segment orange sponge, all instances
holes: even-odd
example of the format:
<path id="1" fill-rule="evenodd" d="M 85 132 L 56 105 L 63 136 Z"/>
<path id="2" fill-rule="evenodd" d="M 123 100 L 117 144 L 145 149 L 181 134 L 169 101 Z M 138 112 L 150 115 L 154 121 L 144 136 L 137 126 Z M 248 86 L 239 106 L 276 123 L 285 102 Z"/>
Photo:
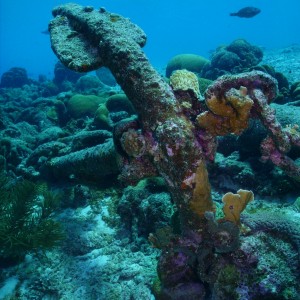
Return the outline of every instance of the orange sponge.
<path id="1" fill-rule="evenodd" d="M 237 194 L 233 194 L 232 192 L 227 193 L 223 196 L 222 200 L 224 204 L 223 211 L 225 216 L 225 220 L 230 221 L 238 225 L 240 224 L 240 215 L 245 208 L 248 203 L 254 199 L 254 195 L 252 191 L 244 190 L 241 189 L 237 191 Z"/>

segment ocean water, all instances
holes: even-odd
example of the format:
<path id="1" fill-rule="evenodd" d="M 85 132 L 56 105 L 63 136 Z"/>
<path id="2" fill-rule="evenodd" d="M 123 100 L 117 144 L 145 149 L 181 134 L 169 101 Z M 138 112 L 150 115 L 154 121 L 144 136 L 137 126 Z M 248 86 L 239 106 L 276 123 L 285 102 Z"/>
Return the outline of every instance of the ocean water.
<path id="1" fill-rule="evenodd" d="M 183 53 L 192 53 L 208 57 L 211 51 L 220 45 L 227 44 L 238 38 L 244 38 L 249 42 L 261 47 L 269 49 L 288 46 L 300 42 L 299 32 L 300 28 L 299 18 L 300 4 L 299 0 L 273 1 L 261 0 L 245 1 L 231 0 L 227 1 L 221 0 L 209 1 L 187 0 L 183 1 L 175 0 L 171 1 L 149 0 L 105 0 L 101 1 L 89 0 L 85 1 L 81 0 L 77 4 L 94 6 L 95 8 L 104 7 L 109 11 L 121 14 L 129 18 L 144 30 L 148 37 L 148 41 L 145 47 L 145 52 L 154 66 L 163 68 L 172 56 Z M 53 66 L 57 60 L 50 47 L 49 35 L 40 33 L 47 29 L 48 22 L 51 18 L 52 7 L 72 1 L 44 0 L 0 0 L 0 74 L 15 66 L 26 68 L 30 77 L 37 78 L 39 74 L 45 74 L 50 80 L 53 76 Z M 250 19 L 235 18 L 228 15 L 246 6 L 253 6 L 261 9 L 261 13 Z"/>

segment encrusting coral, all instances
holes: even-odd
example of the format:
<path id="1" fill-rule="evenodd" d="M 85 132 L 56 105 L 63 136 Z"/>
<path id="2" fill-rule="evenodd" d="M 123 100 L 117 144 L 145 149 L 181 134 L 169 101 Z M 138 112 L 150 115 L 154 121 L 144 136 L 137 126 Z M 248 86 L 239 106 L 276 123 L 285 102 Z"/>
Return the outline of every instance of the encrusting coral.
<path id="1" fill-rule="evenodd" d="M 247 88 L 242 86 L 241 86 L 239 90 L 233 88 L 226 92 L 225 95 L 220 98 L 215 95 L 211 95 L 206 98 L 206 102 L 209 109 L 209 111 L 203 113 L 198 116 L 197 120 L 199 127 L 203 128 L 209 132 L 214 135 L 225 135 L 229 133 L 233 133 L 238 134 L 248 127 L 248 123 L 250 116 L 250 111 L 253 105 L 253 101 L 247 94 Z"/>

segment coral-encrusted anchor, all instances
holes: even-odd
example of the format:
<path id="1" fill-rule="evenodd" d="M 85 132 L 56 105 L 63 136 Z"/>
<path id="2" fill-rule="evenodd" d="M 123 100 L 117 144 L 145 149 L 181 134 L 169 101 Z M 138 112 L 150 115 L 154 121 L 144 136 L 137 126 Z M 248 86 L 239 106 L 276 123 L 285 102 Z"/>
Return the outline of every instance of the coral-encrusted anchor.
<path id="1" fill-rule="evenodd" d="M 195 92 L 191 101 L 179 101 L 172 89 L 151 65 L 141 49 L 146 44 L 146 36 L 142 30 L 127 19 L 110 13 L 103 9 L 97 10 L 75 4 L 66 4 L 53 9 L 54 18 L 49 25 L 52 48 L 64 65 L 76 71 L 82 71 L 82 65 L 86 64 L 85 71 L 98 69 L 102 65 L 110 69 L 116 80 L 133 104 L 139 116 L 142 132 L 129 131 L 125 134 L 122 130 L 122 146 L 140 162 L 143 155 L 150 157 L 146 162 L 152 162 L 160 176 L 165 179 L 180 216 L 181 235 L 171 242 L 167 251 L 162 252 L 158 266 L 158 272 L 162 284 L 159 296 L 163 299 L 205 299 L 205 288 L 203 282 L 212 287 L 217 275 L 209 277 L 211 266 L 215 266 L 214 273 L 221 270 L 229 256 L 219 257 L 214 252 L 222 253 L 235 250 L 237 245 L 238 227 L 233 222 L 229 222 L 220 230 L 207 228 L 215 222 L 205 219 L 205 213 L 214 211 L 205 160 L 214 158 L 216 150 L 216 136 L 231 133 L 239 134 L 247 127 L 249 118 L 259 118 L 270 134 L 269 142 L 264 144 L 264 157 L 269 158 L 277 165 L 291 169 L 294 163 L 287 164 L 282 159 L 289 150 L 292 143 L 300 144 L 291 135 L 284 131 L 276 120 L 274 112 L 268 105 L 277 94 L 277 81 L 265 73 L 257 71 L 221 77 L 207 89 L 205 97 L 209 111 L 205 112 L 201 106 L 195 105 Z M 127 143 L 135 134 L 142 142 L 132 146 Z M 195 111 L 189 114 L 188 109 L 199 110 L 195 122 Z M 220 238 L 217 243 L 213 241 L 213 236 Z M 224 237 L 226 237 L 226 249 L 222 248 L 224 244 Z M 299 175 L 299 167 L 296 172 L 289 173 Z M 281 155 L 275 157 L 276 151 Z"/>

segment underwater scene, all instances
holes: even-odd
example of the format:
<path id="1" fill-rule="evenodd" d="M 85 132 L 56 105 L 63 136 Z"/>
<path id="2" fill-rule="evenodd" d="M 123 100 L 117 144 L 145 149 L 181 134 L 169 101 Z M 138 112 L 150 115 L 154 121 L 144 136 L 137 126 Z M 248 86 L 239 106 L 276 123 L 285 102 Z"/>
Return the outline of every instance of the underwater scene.
<path id="1" fill-rule="evenodd" d="M 300 25 L 299 20 L 300 2 L 295 0 L 279 1 L 252 0 L 212 1 L 78 0 L 73 3 L 61 0 L 0 0 L 0 300 L 300 300 Z"/>

